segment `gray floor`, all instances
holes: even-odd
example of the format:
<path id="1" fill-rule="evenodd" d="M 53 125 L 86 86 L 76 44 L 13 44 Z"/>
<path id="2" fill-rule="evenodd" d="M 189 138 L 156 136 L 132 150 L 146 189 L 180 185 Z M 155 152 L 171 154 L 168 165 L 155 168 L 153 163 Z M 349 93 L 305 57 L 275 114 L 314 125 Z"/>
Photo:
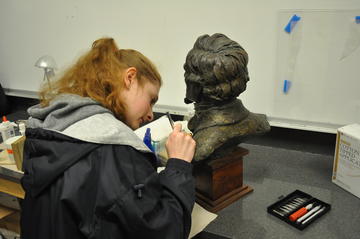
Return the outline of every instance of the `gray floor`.
<path id="1" fill-rule="evenodd" d="M 360 199 L 331 182 L 334 149 L 335 143 L 335 135 L 324 134 L 280 129 L 276 129 L 271 134 L 249 140 L 241 146 L 250 150 L 250 154 L 244 158 L 244 183 L 252 187 L 254 191 L 219 212 L 217 218 L 206 227 L 205 231 L 232 238 L 244 239 L 249 238 L 253 239 L 292 238 L 326 238 L 353 239 L 360 238 Z M 277 218 L 267 213 L 267 207 L 277 201 L 279 196 L 288 194 L 298 189 L 331 205 L 331 210 L 301 232 Z"/>

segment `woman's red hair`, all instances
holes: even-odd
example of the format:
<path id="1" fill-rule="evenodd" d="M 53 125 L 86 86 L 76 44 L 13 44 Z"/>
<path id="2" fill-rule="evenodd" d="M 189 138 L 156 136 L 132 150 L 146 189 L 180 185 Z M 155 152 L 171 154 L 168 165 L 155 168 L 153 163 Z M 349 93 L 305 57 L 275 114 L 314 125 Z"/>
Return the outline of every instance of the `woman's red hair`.
<path id="1" fill-rule="evenodd" d="M 72 66 L 64 72 L 62 76 L 57 81 L 51 82 L 51 88 L 46 84 L 43 85 L 39 93 L 41 106 L 45 106 L 59 94 L 68 93 L 92 98 L 113 112 L 117 118 L 121 119 L 124 111 L 124 105 L 119 95 L 124 86 L 122 78 L 122 74 L 124 70 L 130 67 L 135 67 L 137 70 L 137 78 L 141 86 L 147 81 L 161 86 L 162 82 L 161 77 L 156 68 L 151 61 L 139 52 L 131 49 L 121 49 L 119 50 L 115 42 L 112 38 L 102 38 L 94 42 L 91 50 L 84 55 Z"/>

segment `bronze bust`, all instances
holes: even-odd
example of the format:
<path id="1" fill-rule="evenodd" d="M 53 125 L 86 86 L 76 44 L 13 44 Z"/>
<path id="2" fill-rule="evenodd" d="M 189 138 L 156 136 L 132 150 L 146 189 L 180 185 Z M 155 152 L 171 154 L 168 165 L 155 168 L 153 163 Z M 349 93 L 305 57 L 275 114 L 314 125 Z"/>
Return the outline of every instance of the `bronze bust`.
<path id="1" fill-rule="evenodd" d="M 196 41 L 193 48 L 188 53 L 184 64 L 186 88 L 186 93 L 185 104 L 194 103 L 195 109 L 195 115 L 189 120 L 188 127 L 192 132 L 193 136 L 197 143 L 196 152 L 194 158 L 196 161 L 221 157 L 233 151 L 247 136 L 265 133 L 271 129 L 265 115 L 252 113 L 248 111 L 237 97 L 246 90 L 246 85 L 249 80 L 247 67 L 248 61 L 248 56 L 245 50 L 236 42 L 224 35 L 218 33 L 211 36 L 207 35 L 200 36 Z"/>

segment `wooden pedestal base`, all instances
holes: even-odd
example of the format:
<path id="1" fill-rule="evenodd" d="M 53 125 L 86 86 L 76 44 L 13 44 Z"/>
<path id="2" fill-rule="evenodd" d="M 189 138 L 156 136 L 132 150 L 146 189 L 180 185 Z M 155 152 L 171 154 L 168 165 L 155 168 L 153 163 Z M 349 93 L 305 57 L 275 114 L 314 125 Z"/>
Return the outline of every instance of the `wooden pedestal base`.
<path id="1" fill-rule="evenodd" d="M 238 147 L 235 151 L 224 157 L 212 160 L 204 160 L 199 162 L 194 165 L 194 174 L 196 181 L 196 202 L 206 209 L 211 212 L 216 212 L 224 208 L 246 194 L 253 191 L 253 189 L 247 185 L 243 185 L 243 156 L 247 155 L 250 152 L 246 149 Z"/>

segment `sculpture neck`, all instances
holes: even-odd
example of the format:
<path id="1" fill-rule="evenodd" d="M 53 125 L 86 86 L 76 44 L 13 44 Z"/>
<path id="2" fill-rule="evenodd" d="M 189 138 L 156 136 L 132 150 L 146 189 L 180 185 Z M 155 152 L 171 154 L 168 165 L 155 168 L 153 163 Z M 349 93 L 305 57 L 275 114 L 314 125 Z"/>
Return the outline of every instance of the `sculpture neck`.
<path id="1" fill-rule="evenodd" d="M 223 101 L 219 102 L 220 101 L 214 101 L 210 102 L 210 101 L 195 103 L 194 106 L 195 111 L 200 113 L 201 112 L 205 112 L 211 110 L 221 110 L 226 108 L 230 108 L 228 107 L 233 104 L 237 101 L 239 101 L 239 100 L 235 98 L 227 101 Z"/>
<path id="2" fill-rule="evenodd" d="M 219 126 L 232 125 L 237 123 L 243 120 L 248 116 L 250 112 L 244 107 L 240 99 L 236 99 L 226 103 L 220 105 L 196 104 L 195 107 L 195 115 L 190 120 L 188 124 L 188 128 L 195 134 L 200 130 L 205 129 L 210 127 Z"/>

